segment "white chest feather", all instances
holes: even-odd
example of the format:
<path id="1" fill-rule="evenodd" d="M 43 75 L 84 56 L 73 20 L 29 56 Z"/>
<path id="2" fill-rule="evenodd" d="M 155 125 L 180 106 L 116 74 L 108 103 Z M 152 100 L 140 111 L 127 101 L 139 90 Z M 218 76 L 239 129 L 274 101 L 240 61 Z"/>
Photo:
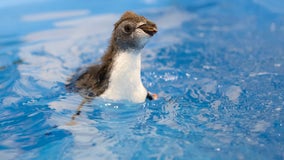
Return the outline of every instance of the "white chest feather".
<path id="1" fill-rule="evenodd" d="M 139 53 L 134 53 L 122 52 L 117 54 L 117 58 L 116 56 L 115 59 L 111 72 L 110 81 L 108 88 L 101 96 L 101 97 L 114 100 L 126 100 L 137 103 L 144 102 L 147 94 L 147 92 L 141 81 L 141 54 Z"/>

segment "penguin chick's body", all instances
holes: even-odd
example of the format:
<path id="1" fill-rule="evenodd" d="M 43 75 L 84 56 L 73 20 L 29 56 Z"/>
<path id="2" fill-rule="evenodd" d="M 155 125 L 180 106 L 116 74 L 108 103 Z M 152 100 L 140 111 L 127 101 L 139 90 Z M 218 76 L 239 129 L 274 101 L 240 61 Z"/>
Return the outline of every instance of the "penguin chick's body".
<path id="1" fill-rule="evenodd" d="M 100 97 L 113 100 L 126 100 L 137 103 L 144 102 L 146 98 L 155 99 L 156 95 L 152 96 L 145 88 L 141 80 L 141 54 L 140 52 L 148 40 L 157 32 L 157 28 L 155 24 L 144 17 L 128 11 L 124 13 L 117 23 L 115 24 L 110 43 L 107 50 L 103 56 L 100 64 L 96 64 L 89 67 L 82 73 L 77 73 L 71 78 L 66 86 L 68 90 L 79 92 L 83 97 L 87 98 Z"/>

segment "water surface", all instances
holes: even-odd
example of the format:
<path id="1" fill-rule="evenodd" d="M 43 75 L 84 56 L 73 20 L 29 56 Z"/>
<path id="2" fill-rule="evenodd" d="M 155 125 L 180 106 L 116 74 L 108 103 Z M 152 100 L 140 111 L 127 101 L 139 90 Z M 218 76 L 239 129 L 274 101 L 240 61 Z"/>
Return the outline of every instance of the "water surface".
<path id="1" fill-rule="evenodd" d="M 44 0 L 38 1 L 27 0 L 19 2 L 13 1 L 0 2 L 0 130 L 0 159 L 42 159 L 66 160 L 77 159 L 265 159 L 284 159 L 283 115 L 284 97 L 284 20 L 283 3 L 279 1 L 251 0 L 233 2 L 208 0 L 184 2 L 172 1 L 158 2 L 154 0 L 147 0 L 139 2 L 125 1 L 121 2 L 111 1 L 106 2 L 84 1 L 85 2 Z M 147 17 L 158 24 L 159 31 L 143 50 L 142 77 L 144 85 L 151 91 L 158 94 L 160 98 L 156 101 L 147 101 L 141 104 L 133 104 L 126 102 L 114 102 L 98 99 L 84 106 L 75 126 L 66 126 L 83 98 L 75 93 L 66 93 L 64 86 L 66 81 L 78 68 L 98 61 L 107 46 L 113 26 L 125 10 L 132 10 Z"/>

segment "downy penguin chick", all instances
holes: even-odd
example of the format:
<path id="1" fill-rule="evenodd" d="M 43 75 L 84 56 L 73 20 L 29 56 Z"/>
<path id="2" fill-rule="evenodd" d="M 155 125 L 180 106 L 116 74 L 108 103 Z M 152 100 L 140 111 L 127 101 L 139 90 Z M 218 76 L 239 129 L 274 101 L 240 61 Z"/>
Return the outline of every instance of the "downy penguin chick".
<path id="1" fill-rule="evenodd" d="M 115 23 L 110 42 L 110 44 L 104 55 L 102 56 L 100 64 L 96 64 L 89 67 L 82 73 L 75 74 L 69 81 L 66 86 L 68 90 L 79 92 L 84 97 L 88 99 L 96 97 L 100 97 L 113 100 L 125 100 L 136 103 L 144 102 L 146 98 L 153 99 L 157 99 L 157 94 L 152 94 L 146 90 L 141 80 L 141 54 L 140 52 L 147 42 L 157 31 L 156 24 L 148 20 L 144 17 L 129 11 L 126 11 L 119 20 L 119 21 Z"/>

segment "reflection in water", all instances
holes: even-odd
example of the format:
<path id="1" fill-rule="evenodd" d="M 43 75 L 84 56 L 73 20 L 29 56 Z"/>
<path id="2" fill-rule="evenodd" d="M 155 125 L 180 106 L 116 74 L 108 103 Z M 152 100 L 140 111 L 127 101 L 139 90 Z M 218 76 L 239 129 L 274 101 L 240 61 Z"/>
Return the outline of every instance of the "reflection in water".
<path id="1" fill-rule="evenodd" d="M 73 18 L 77 16 L 85 16 L 89 14 L 89 11 L 87 10 L 80 10 L 76 11 L 64 11 L 58 12 L 44 13 L 36 14 L 26 15 L 22 17 L 22 20 L 25 21 L 40 21 L 51 20 L 65 18 Z"/>
<path id="2" fill-rule="evenodd" d="M 74 99 L 78 100 L 82 98 L 78 96 L 71 96 L 64 99 L 57 101 L 49 103 L 49 107 L 54 108 L 56 111 L 50 119 L 50 123 L 58 125 L 60 129 L 64 129 L 70 131 L 72 134 L 73 142 L 73 146 L 69 154 L 66 158 L 79 159 L 83 157 L 91 157 L 97 159 L 117 159 L 117 156 L 109 150 L 111 146 L 115 145 L 115 141 L 111 140 L 108 136 L 106 136 L 96 127 L 98 122 L 94 119 L 89 119 L 86 113 L 91 112 L 91 110 L 98 109 L 105 106 L 100 106 L 96 104 L 94 105 L 85 105 L 82 110 L 82 114 L 76 119 L 76 125 L 67 125 L 70 121 L 72 116 L 76 111 L 77 107 L 79 103 L 74 103 Z"/>

